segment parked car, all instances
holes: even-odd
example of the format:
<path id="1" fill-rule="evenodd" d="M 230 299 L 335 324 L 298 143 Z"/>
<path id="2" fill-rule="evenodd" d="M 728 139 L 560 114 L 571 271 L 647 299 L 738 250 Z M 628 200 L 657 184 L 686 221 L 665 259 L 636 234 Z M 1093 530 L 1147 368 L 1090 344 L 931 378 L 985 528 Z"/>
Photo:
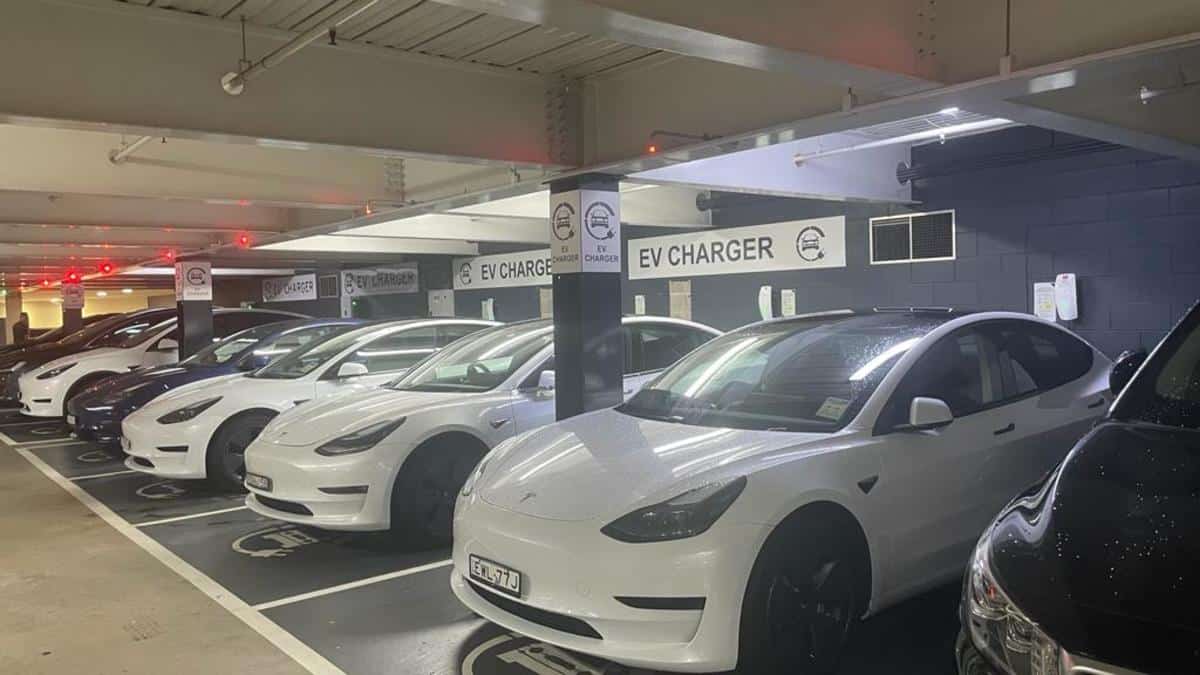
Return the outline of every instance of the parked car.
<path id="1" fill-rule="evenodd" d="M 1200 598 L 1200 353 L 1200 306 L 1194 307 L 1147 359 L 1145 352 L 1123 355 L 1114 367 L 1111 388 L 1119 394 L 1106 419 L 1077 443 L 1059 467 L 1006 506 L 980 539 L 971 560 L 961 608 L 963 629 L 957 645 L 960 673 L 1138 674 L 1195 673 L 1200 667 L 1200 621 L 1195 610 Z"/>
<path id="2" fill-rule="evenodd" d="M 314 341 L 253 372 L 233 374 L 189 384 L 167 392 L 123 419 L 121 447 L 129 456 L 125 463 L 131 469 L 168 478 L 207 479 L 214 485 L 229 490 L 242 489 L 245 449 L 276 415 L 299 404 L 378 385 L 394 379 L 423 358 L 462 337 L 498 323 L 471 319 L 422 319 L 374 323 Z"/>
<path id="3" fill-rule="evenodd" d="M 390 530 L 409 541 L 448 541 L 455 495 L 484 453 L 503 440 L 555 421 L 553 323 L 543 319 L 493 328 L 465 338 L 386 387 L 302 406 L 278 417 L 246 452 L 248 506 L 258 513 L 282 520 L 338 530 Z M 627 352 L 624 387 L 629 394 L 680 357 L 721 333 L 702 324 L 666 318 L 630 317 L 622 320 Z"/>
<path id="4" fill-rule="evenodd" d="M 20 375 L 49 361 L 94 348 L 114 346 L 131 334 L 138 333 L 169 319 L 177 314 L 174 308 L 157 308 L 116 315 L 93 323 L 56 341 L 28 343 L 0 356 L 0 403 L 14 404 L 18 402 Z"/>
<path id="5" fill-rule="evenodd" d="M 580 415 L 519 436 L 491 451 L 464 485 L 455 512 L 452 589 L 467 607 L 495 623 L 545 642 L 632 666 L 681 671 L 739 670 L 752 673 L 832 673 L 854 621 L 960 575 L 972 545 L 996 508 L 1018 489 L 1057 464 L 1077 438 L 1102 414 L 1108 397 L 1108 359 L 1064 328 L 1019 313 L 874 310 L 844 315 L 772 320 L 733 331 L 692 352 L 618 408 Z"/>
<path id="6" fill-rule="evenodd" d="M 0 346 L 0 357 L 32 345 L 49 343 L 61 340 L 73 332 L 61 326 L 46 331 L 37 335 L 22 343 L 14 343 Z M 83 318 L 81 326 L 78 331 L 98 322 L 118 315 L 112 313 L 90 315 Z"/>
<path id="7" fill-rule="evenodd" d="M 224 375 L 257 370 L 272 360 L 303 346 L 311 341 L 361 325 L 361 321 L 353 319 L 299 319 L 261 325 L 243 330 L 207 347 L 177 364 L 139 370 L 105 379 L 83 390 L 68 401 L 66 422 L 79 438 L 107 445 L 119 445 L 122 420 L 129 414 L 165 392 L 183 385 Z"/>
<path id="8" fill-rule="evenodd" d="M 177 319 L 173 317 L 137 332 L 129 330 L 119 334 L 120 339 L 106 339 L 86 350 L 46 362 L 40 366 L 24 370 L 19 379 L 19 398 L 23 415 L 39 417 L 62 417 L 68 414 L 67 403 L 78 393 L 117 374 L 177 362 L 179 349 Z M 234 332 L 248 327 L 304 317 L 298 314 L 273 310 L 241 309 L 214 309 L 213 314 L 213 340 L 220 340 Z"/>

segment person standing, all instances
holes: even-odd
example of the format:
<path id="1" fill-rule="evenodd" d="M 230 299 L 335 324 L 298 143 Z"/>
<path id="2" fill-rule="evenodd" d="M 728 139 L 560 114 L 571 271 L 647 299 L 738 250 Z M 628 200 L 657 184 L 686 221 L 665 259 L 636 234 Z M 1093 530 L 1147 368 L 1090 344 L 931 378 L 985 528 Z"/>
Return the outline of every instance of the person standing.
<path id="1" fill-rule="evenodd" d="M 29 317 L 27 312 L 21 312 L 18 320 L 14 323 L 12 328 L 13 334 L 13 340 L 14 344 L 22 344 L 27 341 L 30 327 Z"/>

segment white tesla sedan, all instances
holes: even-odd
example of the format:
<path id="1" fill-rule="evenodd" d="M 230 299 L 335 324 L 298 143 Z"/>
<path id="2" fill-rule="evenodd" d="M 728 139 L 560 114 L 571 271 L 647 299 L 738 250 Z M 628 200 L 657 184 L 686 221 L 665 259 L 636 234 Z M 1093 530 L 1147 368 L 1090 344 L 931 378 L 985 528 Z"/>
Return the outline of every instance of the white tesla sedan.
<path id="1" fill-rule="evenodd" d="M 545 642 L 635 666 L 694 673 L 739 668 L 752 673 L 827 673 L 833 670 L 852 622 L 935 585 L 958 578 L 983 526 L 1012 495 L 1053 467 L 1109 404 L 1108 359 L 1070 332 L 1023 314 L 872 310 L 850 316 L 777 320 L 736 330 L 697 349 L 618 408 L 581 415 L 520 436 L 490 452 L 464 486 L 455 511 L 452 588 L 464 604 L 487 619 Z"/>
<path id="2" fill-rule="evenodd" d="M 18 381 L 23 414 L 37 417 L 63 417 L 66 413 L 66 404 L 74 395 L 106 378 L 132 370 L 176 363 L 178 359 L 178 334 L 175 317 L 141 330 L 123 331 L 95 343 L 93 348 L 50 361 L 21 375 Z M 244 309 L 214 309 L 213 314 L 213 334 L 215 342 L 243 329 L 264 324 L 307 317 L 295 313 L 272 310 Z"/>
<path id="3" fill-rule="evenodd" d="M 241 488 L 244 450 L 274 416 L 300 403 L 370 387 L 389 381 L 420 360 L 456 339 L 498 323 L 471 319 L 422 319 L 377 323 L 339 333 L 311 342 L 252 373 L 231 375 L 196 382 L 166 393 L 122 420 L 122 448 L 129 456 L 125 463 L 131 469 L 169 478 L 204 479 L 226 489 Z"/>
<path id="4" fill-rule="evenodd" d="M 287 521 L 340 530 L 390 530 L 407 541 L 436 542 L 448 540 L 456 494 L 481 457 L 500 441 L 555 420 L 553 326 L 548 320 L 534 320 L 482 331 L 440 352 L 388 387 L 303 406 L 278 417 L 246 452 L 247 506 L 261 514 Z M 626 355 L 624 389 L 630 393 L 691 350 L 720 334 L 716 329 L 687 321 L 653 317 L 627 317 L 622 321 Z"/>

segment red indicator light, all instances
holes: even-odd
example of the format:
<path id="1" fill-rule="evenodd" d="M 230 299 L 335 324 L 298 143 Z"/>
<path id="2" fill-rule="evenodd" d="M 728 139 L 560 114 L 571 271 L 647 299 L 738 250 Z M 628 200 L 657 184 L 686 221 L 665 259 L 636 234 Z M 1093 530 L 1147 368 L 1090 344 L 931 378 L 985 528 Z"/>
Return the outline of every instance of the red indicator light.
<path id="1" fill-rule="evenodd" d="M 114 269 L 112 263 L 104 262 L 99 266 L 99 270 L 101 274 L 107 275 L 112 273 Z"/>
<path id="2" fill-rule="evenodd" d="M 244 248 L 248 248 L 250 244 L 250 236 L 247 234 L 240 234 L 237 239 L 237 242 L 239 246 Z"/>
<path id="3" fill-rule="evenodd" d="M 654 144 L 651 144 L 647 146 L 647 152 L 650 154 L 657 154 L 658 150 L 658 146 Z"/>

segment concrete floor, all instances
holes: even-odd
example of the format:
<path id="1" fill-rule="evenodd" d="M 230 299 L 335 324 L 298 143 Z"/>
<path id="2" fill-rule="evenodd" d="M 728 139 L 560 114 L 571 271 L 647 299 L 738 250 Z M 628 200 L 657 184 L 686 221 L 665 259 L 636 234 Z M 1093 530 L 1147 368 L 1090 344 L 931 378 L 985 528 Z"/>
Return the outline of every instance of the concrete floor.
<path id="1" fill-rule="evenodd" d="M 9 448 L 0 446 L 0 583 L 0 673 L 169 673 L 173 675 L 250 672 L 260 675 L 281 675 L 306 672 L 285 654 L 171 570 L 116 531 Z"/>

